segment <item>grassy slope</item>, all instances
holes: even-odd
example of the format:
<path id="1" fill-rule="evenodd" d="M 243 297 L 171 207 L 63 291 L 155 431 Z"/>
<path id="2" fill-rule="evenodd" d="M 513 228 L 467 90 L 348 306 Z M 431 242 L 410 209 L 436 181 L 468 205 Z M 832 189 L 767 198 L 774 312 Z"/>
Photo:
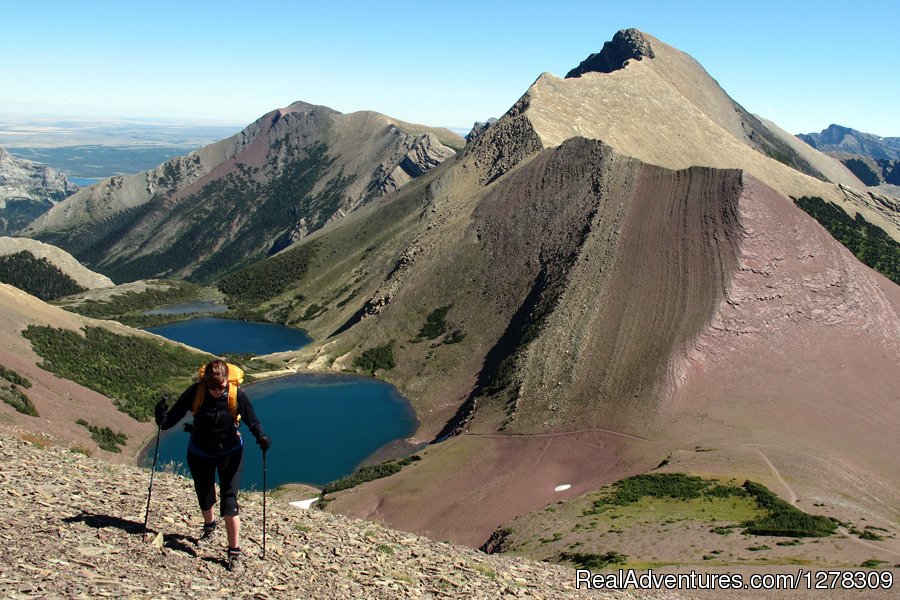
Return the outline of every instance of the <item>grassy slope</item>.
<path id="1" fill-rule="evenodd" d="M 504 551 L 534 559 L 558 562 L 568 558 L 564 554 L 603 555 L 611 551 L 626 557 L 625 568 L 645 568 L 666 565 L 736 565 L 791 564 L 857 566 L 865 556 L 882 554 L 876 549 L 866 549 L 857 542 L 842 535 L 830 538 L 759 535 L 747 534 L 746 522 L 763 518 L 769 513 L 765 503 L 758 502 L 741 488 L 739 480 L 722 481 L 695 478 L 705 484 L 706 493 L 686 494 L 672 486 L 653 491 L 648 488 L 621 500 L 624 484 L 643 478 L 689 479 L 671 472 L 630 479 L 541 509 L 515 519 L 501 527 L 507 531 Z M 876 530 L 887 536 L 895 536 L 896 532 Z M 715 486 L 727 493 L 709 493 Z M 853 537 L 858 540 L 863 531 Z"/>
<path id="2" fill-rule="evenodd" d="M 191 382 L 196 366 L 211 360 L 212 356 L 187 350 L 179 345 L 147 337 L 116 334 L 102 327 L 86 327 L 81 334 L 69 330 L 40 326 L 30 326 L 21 334 L 32 342 L 34 351 L 44 359 L 39 366 L 112 398 L 119 409 L 140 421 L 148 421 L 152 417 L 154 404 L 165 394 L 176 398 Z M 148 365 L 152 365 L 152 376 L 148 378 Z"/>
<path id="3" fill-rule="evenodd" d="M 179 393 L 188 382 L 199 361 L 192 354 L 169 382 L 167 373 L 148 377 L 148 369 L 157 364 L 158 356 L 131 354 L 130 348 L 148 344 L 165 353 L 166 349 L 187 352 L 173 343 L 162 344 L 157 337 L 130 329 L 111 321 L 95 321 L 45 303 L 10 286 L 0 285 L 0 362 L 28 379 L 33 384 L 25 391 L 39 413 L 39 418 L 22 415 L 3 404 L 0 427 L 5 430 L 21 430 L 49 436 L 92 452 L 97 448 L 88 431 L 75 422 L 82 418 L 94 425 L 127 434 L 126 448 L 122 454 L 104 454 L 108 460 L 132 461 L 155 426 L 137 420 L 118 409 L 126 404 L 115 399 L 136 400 L 135 396 L 125 397 L 94 391 L 101 383 L 131 384 L 141 388 L 138 395 L 149 398 L 138 415 L 146 419 L 158 397 L 145 395 L 149 388 L 159 388 L 168 383 Z M 48 326 L 55 332 L 64 331 L 80 339 L 61 357 L 50 357 L 62 368 L 68 362 L 81 370 L 85 386 L 40 366 L 45 359 L 35 351 L 30 340 L 23 336 L 23 331 L 33 326 L 42 327 Z M 86 348 L 83 328 L 100 327 L 107 334 L 96 339 L 97 345 Z M 55 350 L 61 350 L 63 345 L 57 345 Z"/>

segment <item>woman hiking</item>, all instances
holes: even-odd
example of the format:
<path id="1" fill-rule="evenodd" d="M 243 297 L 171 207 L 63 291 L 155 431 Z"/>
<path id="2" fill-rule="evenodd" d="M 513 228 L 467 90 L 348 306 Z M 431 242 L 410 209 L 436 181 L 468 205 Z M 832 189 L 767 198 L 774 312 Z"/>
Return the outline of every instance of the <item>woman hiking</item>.
<path id="1" fill-rule="evenodd" d="M 187 463 L 192 476 L 204 523 L 198 545 L 207 546 L 218 529 L 213 510 L 216 500 L 214 475 L 218 472 L 220 491 L 220 515 L 224 518 L 228 544 L 226 565 L 229 571 L 239 570 L 241 552 L 239 543 L 240 521 L 237 497 L 243 460 L 243 439 L 237 429 L 242 421 L 246 424 L 264 453 L 270 448 L 271 441 L 264 431 L 245 392 L 237 386 L 243 375 L 239 369 L 221 360 L 213 360 L 200 370 L 201 380 L 187 388 L 169 411 L 164 398 L 155 407 L 156 424 L 163 430 L 173 427 L 190 411 L 194 413 L 193 426 L 185 425 L 185 430 L 191 432 L 187 450 Z M 229 382 L 229 366 L 233 372 Z"/>

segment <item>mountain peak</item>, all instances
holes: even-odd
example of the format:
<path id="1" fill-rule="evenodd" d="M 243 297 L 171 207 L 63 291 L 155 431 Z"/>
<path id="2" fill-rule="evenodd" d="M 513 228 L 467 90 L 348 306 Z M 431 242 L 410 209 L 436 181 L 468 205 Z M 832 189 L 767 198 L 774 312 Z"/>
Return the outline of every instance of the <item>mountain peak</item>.
<path id="1" fill-rule="evenodd" d="M 584 74 L 590 72 L 610 73 L 624 67 L 627 62 L 632 59 L 641 60 L 645 57 L 654 58 L 655 54 L 646 36 L 639 30 L 632 28 L 619 30 L 611 41 L 607 41 L 600 52 L 592 54 L 567 74 L 566 78 L 579 77 Z"/>
<path id="2" fill-rule="evenodd" d="M 844 126 L 836 124 L 831 124 L 824 130 L 823 130 L 821 135 L 824 137 L 833 137 L 840 138 L 855 131 L 851 128 Z"/>
<path id="3" fill-rule="evenodd" d="M 796 136 L 817 150 L 824 152 L 841 152 L 864 156 L 874 159 L 895 160 L 900 160 L 900 143 L 896 140 L 900 138 L 885 138 L 879 135 L 864 132 L 848 127 L 835 124 L 830 124 L 827 128 L 818 133 L 800 134 Z"/>
<path id="4" fill-rule="evenodd" d="M 306 113 L 315 110 L 323 110 L 335 114 L 340 114 L 339 112 L 328 107 L 310 103 L 300 100 L 298 100 L 293 102 L 285 108 L 280 109 L 281 113 L 294 112 L 301 112 Z"/>

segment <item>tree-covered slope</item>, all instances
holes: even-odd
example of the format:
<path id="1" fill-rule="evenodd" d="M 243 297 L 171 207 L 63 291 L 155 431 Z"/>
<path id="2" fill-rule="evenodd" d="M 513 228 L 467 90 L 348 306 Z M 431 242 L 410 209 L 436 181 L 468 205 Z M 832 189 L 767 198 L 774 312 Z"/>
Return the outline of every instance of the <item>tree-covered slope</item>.
<path id="1" fill-rule="evenodd" d="M 0 256 L 0 282 L 10 284 L 43 300 L 53 300 L 83 291 L 87 289 L 80 285 L 45 258 L 37 258 L 29 252 L 24 250 L 14 254 Z"/>

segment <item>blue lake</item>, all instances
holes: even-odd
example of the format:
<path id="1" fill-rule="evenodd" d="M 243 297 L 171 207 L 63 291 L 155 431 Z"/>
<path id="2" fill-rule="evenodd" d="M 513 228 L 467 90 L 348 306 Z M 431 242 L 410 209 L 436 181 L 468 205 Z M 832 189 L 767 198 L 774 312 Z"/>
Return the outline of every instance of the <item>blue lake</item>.
<path id="1" fill-rule="evenodd" d="M 210 317 L 202 317 L 179 322 L 148 328 L 148 331 L 175 341 L 181 342 L 216 355 L 227 353 L 247 353 L 259 355 L 298 349 L 310 343 L 311 339 L 304 331 L 272 323 L 260 323 Z"/>
<path id="2" fill-rule="evenodd" d="M 258 382 L 244 387 L 266 432 L 273 439 L 273 445 L 267 454 L 267 486 L 270 490 L 281 483 L 300 482 L 319 486 L 353 472 L 366 458 L 387 443 L 413 435 L 418 425 L 413 409 L 393 386 L 376 380 L 355 376 L 300 374 Z M 160 442 L 159 464 L 173 462 L 187 474 L 185 458 L 189 435 L 179 425 L 163 433 Z M 262 455 L 249 431 L 242 425 L 240 430 L 245 441 L 244 464 L 241 489 L 262 489 Z M 153 448 L 149 447 L 148 460 L 152 461 Z M 189 412 L 184 422 L 192 421 Z"/>
<path id="3" fill-rule="evenodd" d="M 299 374 L 265 380 L 243 386 L 266 432 L 273 439 L 273 446 L 267 454 L 267 487 L 271 489 L 283 483 L 299 482 L 318 486 L 352 473 L 363 461 L 385 445 L 412 435 L 419 425 L 411 405 L 393 386 L 371 378 L 345 375 Z M 220 355 L 225 352 L 262 354 L 299 348 L 312 341 L 304 332 L 278 325 L 204 317 L 148 329 L 154 333 Z M 179 424 L 163 433 L 160 440 L 159 464 L 171 463 L 180 472 L 187 473 L 185 457 L 189 437 Z M 248 429 L 242 425 L 240 429 L 246 444 L 241 489 L 262 489 L 262 455 Z M 154 439 L 147 448 L 146 464 L 152 464 Z M 190 422 L 193 418 L 189 412 L 183 421 Z"/>

